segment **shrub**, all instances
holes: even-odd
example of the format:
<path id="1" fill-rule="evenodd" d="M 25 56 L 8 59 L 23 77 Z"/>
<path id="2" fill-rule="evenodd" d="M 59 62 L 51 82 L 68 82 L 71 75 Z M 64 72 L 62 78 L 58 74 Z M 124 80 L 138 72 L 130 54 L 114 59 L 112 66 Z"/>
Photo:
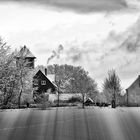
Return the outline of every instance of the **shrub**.
<path id="1" fill-rule="evenodd" d="M 19 107 L 17 105 L 10 103 L 6 104 L 8 105 L 2 105 L 1 104 L 0 109 L 17 109 Z"/>
<path id="2" fill-rule="evenodd" d="M 69 103 L 80 102 L 83 100 L 79 97 L 71 97 L 67 102 Z"/>
<path id="3" fill-rule="evenodd" d="M 46 102 L 42 102 L 40 105 L 40 109 L 44 110 L 50 107 L 51 105 L 52 104 L 48 101 Z"/>

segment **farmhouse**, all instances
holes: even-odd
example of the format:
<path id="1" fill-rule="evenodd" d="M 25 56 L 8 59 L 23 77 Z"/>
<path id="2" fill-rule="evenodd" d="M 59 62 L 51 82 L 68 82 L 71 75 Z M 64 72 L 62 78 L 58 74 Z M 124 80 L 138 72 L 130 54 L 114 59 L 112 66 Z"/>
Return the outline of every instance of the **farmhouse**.
<path id="1" fill-rule="evenodd" d="M 51 89 L 52 93 L 55 89 L 55 85 L 53 84 L 54 80 L 54 75 L 51 74 L 47 75 L 47 69 L 45 69 L 45 75 L 40 69 L 33 77 L 33 88 L 38 89 L 34 91 L 40 93 L 47 92 L 48 89 Z M 16 64 L 18 68 L 20 65 L 20 63 L 24 63 L 24 66 L 32 70 L 34 69 L 35 64 L 35 60 L 36 58 L 26 46 L 22 47 L 20 51 L 18 53 L 16 57 Z"/>
<path id="2" fill-rule="evenodd" d="M 35 90 L 33 91 L 39 93 L 39 94 L 48 92 L 49 89 L 52 94 L 54 92 L 56 88 L 54 84 L 53 85 L 52 81 L 47 78 L 47 69 L 45 69 L 45 74 L 40 70 L 34 75 L 33 80 L 33 87 Z"/>
<path id="3" fill-rule="evenodd" d="M 140 74 L 135 81 L 126 89 L 126 101 L 128 106 L 139 106 L 140 104 Z"/>
<path id="4" fill-rule="evenodd" d="M 52 102 L 56 100 L 58 100 L 57 87 L 55 84 L 55 74 L 48 74 L 47 69 L 46 67 L 44 71 L 38 70 L 33 76 L 33 97 L 34 99 L 39 96 L 37 95 L 42 95 L 42 93 L 46 95 L 46 92 L 48 96 L 48 100 Z M 19 52 L 17 55 L 16 59 L 16 63 L 18 67 L 20 63 L 20 60 L 24 59 L 26 61 L 24 61 L 26 65 L 23 65 L 26 67 L 30 69 L 30 71 L 35 69 L 35 60 L 36 58 L 25 45 Z M 59 98 L 61 100 L 65 101 L 71 99 L 72 97 L 77 98 L 82 98 L 82 97 L 81 93 L 62 93 Z"/>

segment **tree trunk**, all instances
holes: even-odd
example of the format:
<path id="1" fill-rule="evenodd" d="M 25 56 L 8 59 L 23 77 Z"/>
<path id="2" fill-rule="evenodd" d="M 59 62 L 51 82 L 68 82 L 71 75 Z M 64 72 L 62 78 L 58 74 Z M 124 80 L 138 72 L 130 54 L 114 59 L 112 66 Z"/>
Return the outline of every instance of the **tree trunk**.
<path id="1" fill-rule="evenodd" d="M 82 106 L 83 110 L 85 108 L 84 101 Z"/>
<path id="2" fill-rule="evenodd" d="M 18 108 L 20 108 L 21 102 L 22 89 L 21 89 L 19 94 L 18 101 Z"/>
<path id="3" fill-rule="evenodd" d="M 84 99 L 85 95 L 84 97 L 84 92 L 82 95 L 83 99 L 82 100 L 82 108 L 84 109 L 85 108 Z"/>
<path id="4" fill-rule="evenodd" d="M 11 95 L 7 95 L 4 100 L 3 105 L 6 106 L 7 106 L 8 103 L 11 97 Z"/>
<path id="5" fill-rule="evenodd" d="M 23 72 L 22 74 L 23 71 L 21 69 L 20 77 L 20 81 L 21 87 L 18 99 L 18 106 L 20 109 L 21 101 L 21 97 L 23 90 L 23 78 L 22 80 L 23 76 Z"/>
<path id="6" fill-rule="evenodd" d="M 58 90 L 58 94 L 57 105 L 59 108 L 59 97 L 60 95 Z"/>
<path id="7" fill-rule="evenodd" d="M 58 85 L 58 96 L 57 105 L 59 108 L 60 96 L 60 80 L 59 78 Z"/>
<path id="8" fill-rule="evenodd" d="M 13 82 L 12 85 L 12 86 L 8 93 L 6 93 L 7 91 L 6 85 L 5 88 L 5 90 L 4 93 L 5 91 L 4 96 L 4 100 L 3 105 L 5 105 L 6 106 L 10 100 L 13 94 L 14 84 Z"/>
<path id="9" fill-rule="evenodd" d="M 111 105 L 112 103 L 112 108 L 116 108 L 116 97 L 115 92 L 114 90 L 112 102 Z"/>
<path id="10" fill-rule="evenodd" d="M 112 108 L 116 108 L 116 105 L 115 100 L 112 100 Z"/>
<path id="11" fill-rule="evenodd" d="M 7 98 L 6 94 L 7 90 L 6 84 L 5 83 L 4 92 L 4 97 L 3 104 L 4 106 L 7 105 Z"/>

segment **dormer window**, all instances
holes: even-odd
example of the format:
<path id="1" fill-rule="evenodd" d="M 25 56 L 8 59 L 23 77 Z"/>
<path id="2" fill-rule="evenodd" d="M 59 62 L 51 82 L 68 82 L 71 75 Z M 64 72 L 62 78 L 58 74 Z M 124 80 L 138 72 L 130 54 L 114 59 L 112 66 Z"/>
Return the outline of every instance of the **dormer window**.
<path id="1" fill-rule="evenodd" d="M 44 80 L 42 80 L 41 83 L 41 85 L 46 85 L 46 81 Z"/>

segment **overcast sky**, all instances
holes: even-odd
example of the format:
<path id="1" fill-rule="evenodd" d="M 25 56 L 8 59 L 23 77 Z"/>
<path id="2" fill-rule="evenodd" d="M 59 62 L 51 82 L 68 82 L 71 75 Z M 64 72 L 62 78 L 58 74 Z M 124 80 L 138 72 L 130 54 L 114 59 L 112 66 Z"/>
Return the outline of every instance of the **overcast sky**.
<path id="1" fill-rule="evenodd" d="M 121 79 L 122 85 L 124 89 L 128 87 L 137 77 L 140 73 L 140 59 L 139 55 L 140 51 L 140 43 L 139 39 L 140 33 L 140 4 L 139 0 L 69 0 L 19 0 L 17 3 L 17 0 L 0 0 L 0 36 L 14 49 L 24 45 L 27 45 L 35 56 L 37 56 L 36 65 L 47 65 L 47 60 L 52 54 L 52 50 L 58 51 L 58 47 L 61 43 L 63 46 L 63 50 L 60 51 L 60 57 L 52 59 L 49 64 L 59 63 L 57 64 L 69 64 L 78 65 L 82 66 L 85 70 L 89 71 L 89 74 L 96 80 L 100 88 L 104 78 L 107 74 L 107 71 L 113 68 L 116 70 Z"/>

